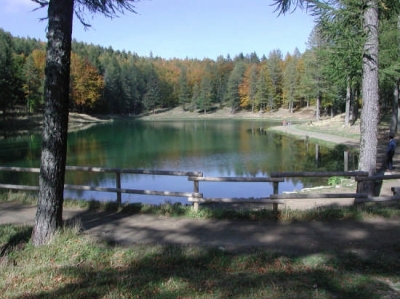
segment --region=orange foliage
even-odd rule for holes
[[[248,65],[245,71],[242,81],[239,86],[240,106],[242,108],[246,108],[250,106],[250,79],[251,69],[252,65]]]
[[[72,103],[81,110],[87,108],[92,108],[95,102],[99,100],[101,96],[104,85],[104,81],[102,76],[98,74],[97,69],[86,60],[74,53],[71,53],[71,85],[70,92]]]

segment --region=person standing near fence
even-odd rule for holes
[[[389,135],[389,141],[386,153],[387,160],[386,158],[387,165],[387,169],[390,171],[392,171],[394,167],[393,166],[393,157],[395,152],[396,146],[396,142],[393,137],[393,135]]]

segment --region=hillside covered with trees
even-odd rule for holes
[[[206,113],[213,109],[228,107],[232,113],[242,110],[257,112],[269,111],[280,108],[292,110],[312,104],[318,107],[317,120],[320,113],[328,113],[332,115],[346,111],[352,111],[355,118],[361,105],[361,58],[362,49],[359,36],[354,31],[354,36],[327,35],[328,26],[321,24],[310,36],[307,50],[301,54],[297,49],[285,55],[278,49],[260,57],[255,53],[245,54],[241,53],[232,58],[220,56],[216,60],[208,59],[164,59],[160,57],[140,57],[135,53],[116,50],[76,41],[73,42],[71,60],[70,111],[103,114],[126,114],[135,115],[145,112],[151,113],[160,108],[172,108],[181,105],[185,110]],[[45,64],[45,43],[35,39],[14,37],[0,28],[0,107],[4,114],[16,107],[25,107],[27,112],[40,112],[43,104],[44,70]],[[398,75],[395,67],[399,62],[399,30],[396,16],[391,19],[382,21],[380,39],[380,74],[381,114],[392,108],[394,94],[398,81]]]

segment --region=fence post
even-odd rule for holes
[[[121,189],[121,173],[118,171],[116,171],[116,188],[119,190]],[[121,191],[117,191],[117,204],[120,205],[122,201],[121,195]]]
[[[194,193],[199,193],[199,181],[197,180],[192,181],[194,182]],[[197,201],[196,200],[193,204],[194,211],[196,211],[197,212],[199,208],[199,202]]]
[[[273,194],[278,194],[279,192],[279,182],[273,182]],[[278,211],[278,205],[277,203],[273,203],[273,211],[276,212]]]

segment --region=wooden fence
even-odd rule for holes
[[[367,172],[352,171],[340,172],[291,172],[271,173],[269,177],[204,177],[202,172],[178,171],[154,170],[123,169],[117,168],[85,167],[71,166],[67,166],[65,171],[78,171],[104,173],[114,173],[116,184],[114,188],[97,186],[76,185],[64,184],[65,189],[85,191],[112,192],[117,194],[117,203],[121,205],[121,194],[125,193],[130,194],[152,195],[159,196],[185,197],[194,204],[194,209],[198,209],[200,203],[220,202],[221,203],[249,203],[272,204],[275,211],[278,210],[278,204],[284,204],[286,199],[331,198],[354,198],[356,203],[389,201],[400,199],[400,189],[392,187],[393,196],[378,197],[372,197],[367,194],[361,193],[357,193],[358,187],[354,193],[291,193],[279,194],[279,183],[284,182],[286,178],[301,177],[353,177],[357,182],[372,181],[378,182],[383,180],[394,179],[399,179],[400,175],[378,175],[369,177]],[[200,191],[199,182],[212,183],[233,183],[238,182],[261,183],[272,183],[273,187],[273,193],[260,198],[204,198]],[[194,182],[193,192],[164,191],[129,189],[121,187],[121,174],[132,174],[162,176],[186,176],[188,180]],[[38,191],[40,187],[36,186],[5,184],[0,184],[0,188],[31,191]],[[5,167],[0,166],[0,171],[18,172],[39,173],[40,168]]]
[[[194,182],[194,192],[199,192],[199,182],[220,182],[218,183],[227,182],[249,182],[254,183],[258,182],[269,183],[273,183],[273,194],[277,194],[279,189],[279,182],[284,182],[283,178],[256,177],[211,177],[195,176],[191,176],[187,179]],[[278,204],[283,204],[284,202],[278,199],[271,199],[270,197],[256,198],[213,198],[193,197],[188,200],[194,203],[194,209],[198,211],[199,203],[213,202],[236,203],[253,203],[272,204],[274,211],[278,211]]]
[[[202,172],[169,171],[161,170],[146,170],[128,169],[112,168],[90,167],[66,166],[66,171],[78,171],[104,173],[114,173],[116,178],[116,184],[115,188],[97,186],[75,185],[65,184],[63,188],[71,190],[86,191],[112,192],[117,194],[117,203],[121,204],[121,193],[134,194],[165,196],[182,197],[193,198],[202,197],[202,194],[194,192],[163,191],[130,189],[121,188],[121,174],[134,174],[149,175],[172,176],[202,176]],[[0,184],[0,188],[30,191],[38,191],[40,187],[36,186],[17,185],[7,184]],[[0,171],[23,172],[39,173],[41,169],[37,168],[7,167],[0,167]]]

